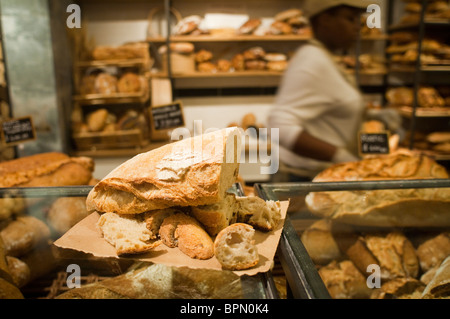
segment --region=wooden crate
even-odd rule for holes
[[[143,147],[149,143],[148,139],[144,135],[142,131],[138,129],[133,129],[131,130],[127,130],[108,132],[100,132],[96,133],[90,132],[76,134],[73,136],[77,150],[104,150],[117,149],[130,148]]]

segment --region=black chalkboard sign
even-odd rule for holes
[[[389,145],[389,133],[359,133],[359,148],[360,154],[364,155],[373,154],[389,154],[390,150]]]
[[[1,126],[2,142],[7,145],[13,145],[32,140],[36,139],[36,135],[32,119],[31,117],[23,117],[1,122]]]
[[[162,139],[168,137],[167,132],[172,129],[185,126],[183,109],[181,101],[175,101],[172,103],[163,105],[151,106],[150,108],[151,130],[153,139]]]

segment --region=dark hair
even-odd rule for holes
[[[351,6],[345,5],[337,5],[319,13],[310,18],[310,22],[313,29],[316,29],[318,21],[318,17],[323,14],[334,15],[343,8],[355,9],[356,8]]]

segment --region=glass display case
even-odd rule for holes
[[[0,244],[0,278],[14,284],[18,289],[16,297],[22,294],[26,299],[81,298],[96,298],[115,299],[119,298],[194,299],[279,299],[279,293],[273,279],[271,272],[239,276],[230,271],[207,270],[184,267],[174,267],[139,261],[129,256],[121,258],[103,258],[79,251],[56,247],[53,243],[85,216],[73,216],[74,211],[82,212],[85,199],[93,186],[63,186],[61,187],[34,187],[0,188],[0,199],[2,203],[2,210],[0,216],[0,229],[3,240]],[[239,195],[243,194],[241,186],[237,184],[228,191]],[[69,212],[63,219],[54,217]]]
[[[388,180],[366,181],[288,183],[274,184],[255,184],[257,195],[266,200],[290,200],[289,209],[279,247],[279,256],[288,281],[290,290],[294,297],[303,298],[365,299],[372,298],[386,299],[403,298],[448,298],[449,291],[443,287],[450,282],[448,269],[450,261],[450,243],[449,239],[450,219],[448,214],[450,202],[450,179],[420,179],[415,180]]]

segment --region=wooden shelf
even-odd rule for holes
[[[438,19],[434,18],[426,17],[424,22],[425,26],[436,27],[450,27],[450,19]],[[395,25],[389,27],[389,32],[401,31],[406,29],[410,29],[419,28],[419,21],[415,22],[405,23],[403,23]]]
[[[236,77],[261,77],[259,76],[278,77],[284,73],[280,71],[272,71],[268,70],[254,71],[248,70],[250,71],[245,71],[223,72],[217,72],[213,73],[209,72],[197,72],[181,74],[173,74],[172,77],[176,79],[179,78],[208,78],[215,77],[213,78]],[[167,73],[156,73],[152,75],[155,77],[168,77]]]
[[[96,158],[120,157],[129,157],[137,155],[160,147],[170,142],[168,141],[166,142],[152,142],[142,147],[138,147],[126,149],[99,150],[75,151],[73,155],[76,156],[84,156]]]
[[[220,35],[202,35],[198,36],[171,36],[170,39],[171,42],[241,42],[239,41],[248,42],[257,42],[266,41],[270,42],[275,41],[306,41],[312,38],[310,35],[267,35],[263,36],[247,35],[232,35],[228,36]],[[147,40],[148,42],[165,44],[167,40],[165,37],[157,37],[155,38],[148,38]]]
[[[73,101],[87,105],[110,104],[138,103],[143,103],[149,99],[149,94],[146,90],[146,92],[130,93],[117,93],[109,95],[101,94],[74,95]]]
[[[142,66],[146,66],[150,65],[151,60],[145,59],[127,59],[125,60],[122,59],[118,60],[100,60],[84,61],[80,61],[75,63],[75,66],[79,68],[100,67],[114,66],[121,67],[129,67]]]
[[[374,35],[361,35],[361,40],[364,41],[382,41],[390,39],[388,38],[390,37],[386,34],[376,34]]]
[[[416,117],[425,117],[423,118],[432,117],[450,117],[450,107],[437,107],[429,108],[417,107],[416,110]],[[413,113],[413,108],[410,106],[402,106],[400,107],[392,107],[399,111],[400,114],[406,117],[412,117]]]

